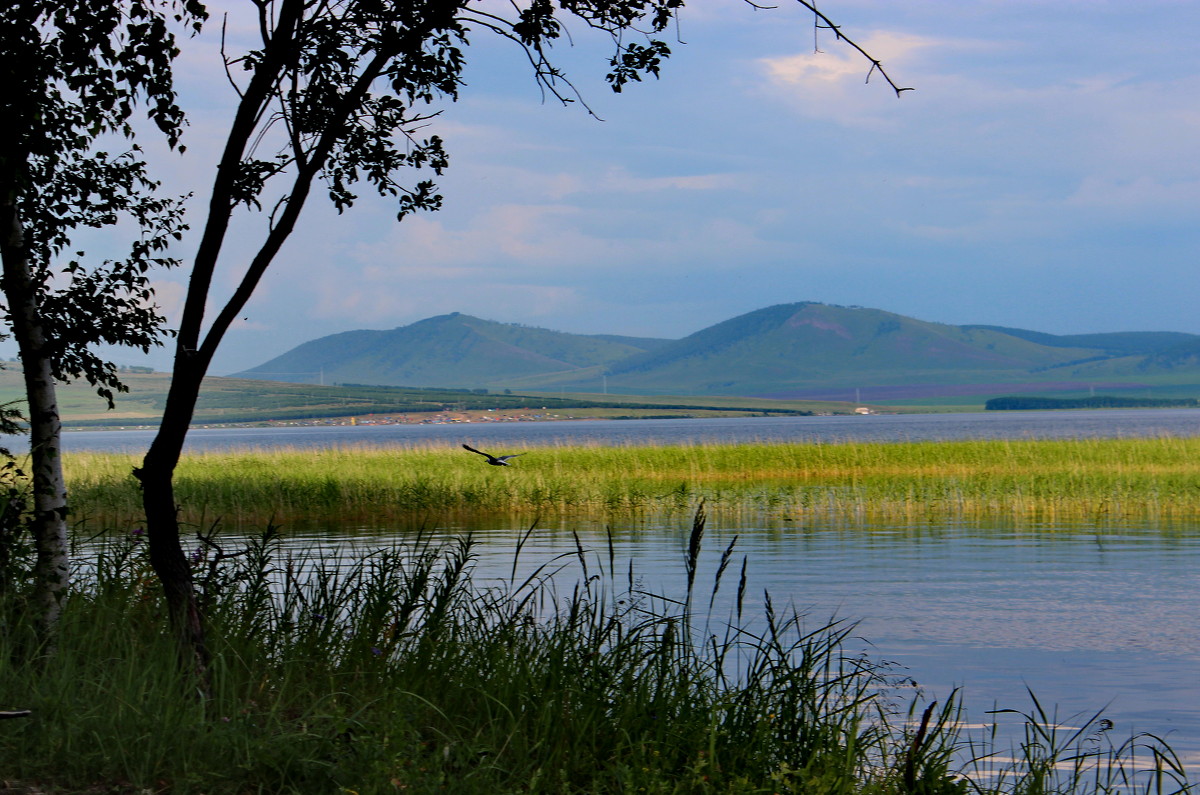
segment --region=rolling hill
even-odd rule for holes
[[[1147,384],[1194,385],[1200,394],[1200,336],[1173,332],[1122,332],[1063,335],[994,326],[932,323],[876,309],[803,302],[768,307],[726,320],[675,341],[603,335],[579,335],[488,321],[457,313],[431,318],[389,331],[354,331],[314,340],[238,376],[276,380],[502,389],[657,394],[731,395],[805,398],[847,399],[848,390],[871,388],[894,396],[975,395],[1067,391],[1100,387],[1114,390],[1143,388]]]
[[[357,383],[361,384],[477,388],[525,376],[576,372],[605,366],[665,344],[666,340],[601,335],[593,336],[571,334],[513,324],[498,323],[456,313],[429,318],[407,326],[385,331],[350,331],[313,340],[256,367],[240,373],[235,377],[303,383]]]

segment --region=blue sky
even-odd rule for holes
[[[1150,330],[1200,332],[1197,262],[1200,249],[1200,4],[1190,0],[827,0],[820,6],[905,85],[917,88],[898,99],[880,79],[865,83],[867,63],[824,31],[815,54],[812,21],[797,5],[759,11],[737,0],[701,0],[682,12],[678,44],[661,78],[613,95],[603,82],[605,48],[580,25],[571,26],[577,46],[561,58],[600,120],[543,99],[514,46],[477,34],[462,99],[431,126],[447,140],[452,168],[440,182],[446,209],[396,222],[391,204],[367,198],[339,217],[315,194],[302,224],[216,360],[216,375],[254,366],[309,339],[355,328],[391,328],[451,311],[573,332],[679,337],[733,316],[772,304],[806,300],[879,308],[931,321],[1004,325],[1057,333]],[[192,113],[187,156],[161,158],[162,173],[175,190],[194,190],[197,227],[220,129],[228,117],[230,92],[217,68],[215,23],[201,40],[185,42],[182,94]],[[174,313],[186,276],[181,272],[160,278],[159,303]],[[171,356],[163,350],[150,361],[166,370]]]

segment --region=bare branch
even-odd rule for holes
[[[234,91],[238,95],[239,99],[243,96],[240,88],[232,75],[230,67],[242,59],[230,59],[226,53],[227,31],[228,14],[224,14],[222,19],[220,51],[224,67],[224,72],[227,80]]]
[[[871,64],[866,77],[868,84],[872,74],[877,71],[893,90],[898,98],[903,92],[916,90],[912,87],[901,87],[890,77],[883,67],[880,61],[872,56],[861,46],[842,32],[840,26],[836,24],[816,7],[816,3],[809,0],[796,0],[814,14],[814,50],[821,52],[816,47],[816,31],[820,29],[832,30],[838,40],[843,41],[861,54]]]

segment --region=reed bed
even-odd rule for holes
[[[822,795],[1171,795],[1188,791],[1187,778],[1170,748],[1149,734],[1115,745],[1090,740],[1103,719],[1092,719],[1085,737],[1061,737],[1045,716],[1030,713],[1025,724],[1036,742],[1023,742],[1003,764],[989,746],[961,764],[957,706],[912,700],[887,665],[843,650],[851,624],[807,625],[803,616],[766,607],[763,616],[743,616],[744,566],[728,617],[710,612],[723,576],[734,577],[732,543],[714,572],[699,565],[706,517],[696,513],[685,560],[687,595],[673,599],[642,591],[634,574],[608,554],[579,551],[573,585],[539,572],[495,586],[473,582],[470,538],[438,544],[420,538],[352,558],[287,556],[272,529],[257,536],[235,556],[193,561],[211,626],[211,681],[205,697],[196,697],[192,672],[183,672],[163,627],[163,609],[137,535],[112,539],[98,551],[96,568],[74,582],[55,655],[42,656],[31,643],[18,592],[0,600],[0,704],[29,708],[33,715],[0,725],[0,761],[21,792],[321,793],[818,793]]]
[[[504,451],[526,453],[509,467],[491,467],[458,447],[301,449],[198,453],[185,456],[178,469],[177,496],[185,521],[201,524],[220,518],[228,526],[264,526],[267,522],[394,528],[454,516],[468,523],[488,516],[599,517],[646,512],[669,515],[705,500],[716,515],[766,511],[793,521],[958,520],[1004,519],[1036,522],[1138,520],[1187,523],[1200,517],[1200,438],[1165,437],[1145,439],[978,441],[793,444],[700,444],[680,446],[545,446]],[[138,491],[129,473],[137,460],[117,454],[73,453],[65,461],[76,519],[117,528],[136,521],[141,512]]]

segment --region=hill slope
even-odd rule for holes
[[[618,388],[647,388],[665,379],[708,394],[734,388],[744,393],[768,392],[797,387],[861,383],[883,384],[920,382],[930,378],[955,384],[1006,371],[1027,370],[1093,354],[1090,349],[1052,348],[996,331],[930,323],[879,310],[842,307],[807,302],[772,306],[725,321],[650,353],[636,356],[610,367],[610,382]]]
[[[516,377],[549,374],[607,365],[647,350],[663,341],[605,335],[589,336],[494,322],[456,313],[431,318],[388,331],[352,331],[313,340],[252,369],[237,373],[235,377],[288,381],[300,383],[341,383],[478,388]]]
[[[932,385],[982,394],[1043,386],[1050,390],[1111,383],[1131,385],[1147,378],[1200,384],[1200,336],[1168,332],[1140,332],[1062,335],[985,325],[958,326],[927,322],[876,309],[801,302],[767,307],[718,323],[679,340],[667,341],[603,335],[585,336],[490,322],[459,314],[439,316],[390,331],[355,331],[315,340],[239,376],[314,382],[319,371],[328,382],[530,390],[597,391],[631,394],[671,394],[805,396],[833,388],[860,387],[921,388]]]

